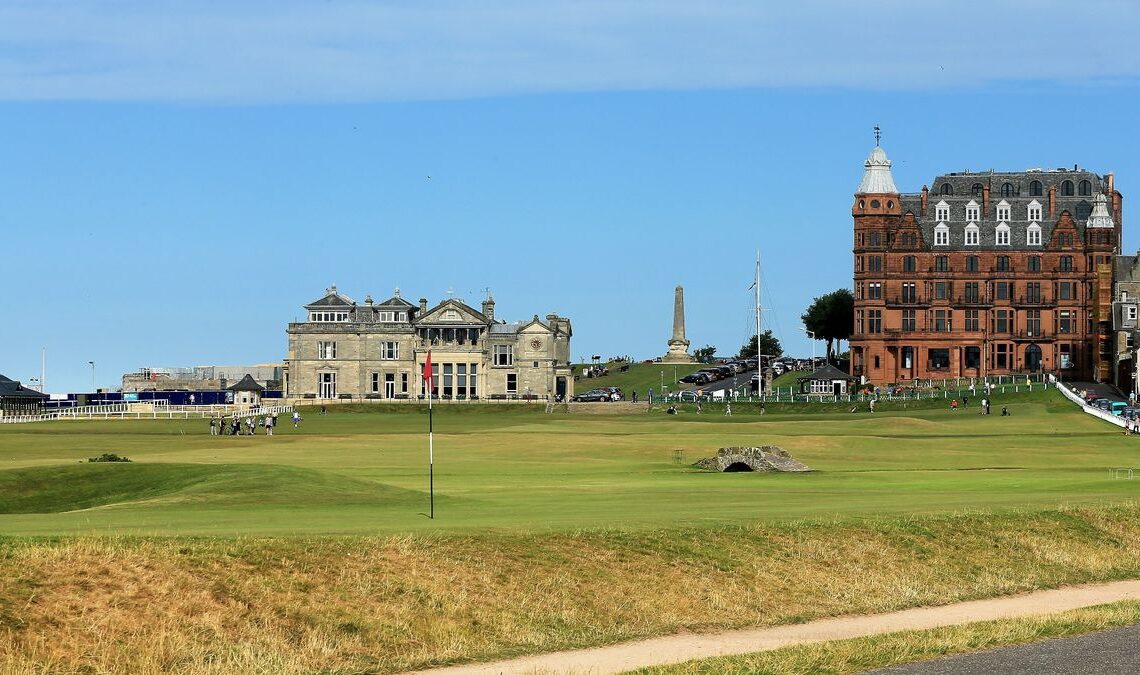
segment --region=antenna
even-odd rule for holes
[[[481,289],[485,294],[488,300],[494,300],[492,290],[490,287],[486,287],[482,289]]]
[[[447,294],[449,299],[453,298],[454,294],[454,291],[452,287],[448,287]]]
[[[879,125],[874,125],[874,133],[876,144],[876,146],[880,146],[881,132]]]

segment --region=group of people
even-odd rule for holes
[[[210,435],[256,435],[259,427],[264,429],[267,436],[273,436],[278,416],[275,412],[261,416],[251,415],[243,418],[236,415],[228,417],[224,414],[219,417],[211,417],[209,423]],[[292,418],[295,429],[299,427],[302,419],[299,413],[294,411]]]

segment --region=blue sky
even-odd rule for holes
[[[1125,199],[1125,251],[1140,243],[1126,223],[1138,178],[1137,115],[1140,51],[1133,48],[1140,10],[1121,2],[946,3],[946,9],[904,2],[837,3],[495,2],[355,3],[331,2],[0,2],[0,225],[7,276],[0,341],[0,373],[26,381],[39,375],[40,349],[47,347],[50,391],[88,389],[94,359],[99,386],[115,386],[121,374],[139,367],[270,362],[284,358],[286,324],[332,283],[351,296],[445,299],[448,290],[475,305],[491,287],[502,318],[521,319],[554,311],[572,318],[574,355],[663,355],[671,326],[672,287],[685,285],[690,340],[733,353],[751,332],[749,285],[757,247],[764,256],[765,319],[793,353],[811,353],[797,318],[813,296],[850,284],[850,204],[878,123],[901,190],[916,191],[941,171],[1071,166],[1114,172]]]

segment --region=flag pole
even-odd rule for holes
[[[433,366],[431,360],[431,352],[429,348],[423,374],[427,384],[426,388],[429,405],[429,518],[434,520],[434,457],[433,434],[433,410],[432,406],[433,390]]]

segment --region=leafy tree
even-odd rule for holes
[[[694,351],[694,358],[699,362],[705,363],[710,361],[717,350],[718,349],[714,346],[705,345],[707,346],[699,348]]]
[[[783,351],[779,339],[775,337],[770,329],[765,331],[761,334],[760,341],[761,348],[760,352],[767,356],[778,357],[783,355]],[[740,349],[738,356],[741,358],[749,358],[757,355],[757,338],[754,334]]]
[[[813,333],[816,339],[826,340],[826,355],[829,362],[833,360],[835,341],[849,340],[854,328],[854,299],[852,293],[845,287],[815,298],[802,316],[805,328]]]

